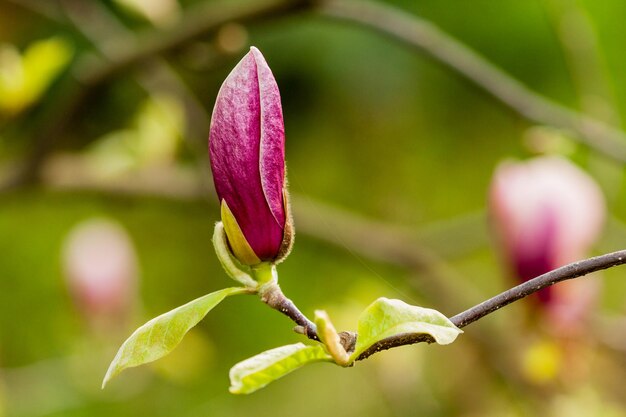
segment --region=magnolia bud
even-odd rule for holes
[[[221,204],[221,216],[230,247],[235,257],[243,264],[252,266],[264,262],[278,263],[288,254],[293,240],[293,230],[289,207],[285,171],[285,139],[282,111],[279,90],[272,73],[260,51],[252,46],[250,51],[229,74],[219,91],[212,116],[209,140],[210,159],[216,191]]]

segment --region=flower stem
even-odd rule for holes
[[[291,319],[301,328],[299,331],[310,339],[317,341],[319,341],[316,325],[303,314],[290,299],[285,296],[279,286],[275,279],[260,285],[259,294],[263,302],[264,302],[269,306],[285,315]]]

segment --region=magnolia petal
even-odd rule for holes
[[[260,140],[260,161],[259,166],[263,191],[268,205],[272,212],[278,224],[284,225],[286,219],[283,203],[283,194],[285,171],[285,141],[284,126],[280,95],[278,87],[272,72],[260,51],[256,47],[251,47],[251,53],[255,60],[257,69],[257,77],[259,86],[260,102],[261,135]]]

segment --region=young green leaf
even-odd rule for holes
[[[306,364],[321,361],[333,362],[333,359],[326,353],[321,345],[308,346],[301,343],[288,345],[269,350],[236,364],[230,371],[230,377],[231,385],[229,389],[231,393],[238,394],[249,394],[259,389]]]
[[[321,342],[325,345],[328,352],[339,366],[348,366],[351,362],[348,354],[342,345],[340,337],[326,312],[322,310],[315,310],[315,323],[317,327],[317,332]]]
[[[238,294],[249,293],[250,289],[239,287],[233,287],[220,290],[206,295],[168,312],[151,320],[140,327],[123,343],[109,367],[102,384],[103,389],[108,381],[127,368],[133,367],[154,361],[170,353],[180,342],[187,332],[206,316],[208,312],[228,296]]]
[[[441,345],[452,343],[461,332],[447,317],[435,310],[410,305],[400,300],[379,298],[366,308],[359,318],[358,327],[358,337],[355,349],[351,356],[351,360],[356,360],[362,353],[375,344],[393,336],[419,334],[429,335],[436,342]]]

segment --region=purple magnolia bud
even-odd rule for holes
[[[505,258],[517,280],[525,281],[563,265],[584,257],[601,232],[605,216],[605,202],[600,188],[587,174],[563,158],[555,157],[540,157],[526,162],[507,162],[500,165],[495,172],[491,186],[489,206],[492,224],[501,244]],[[549,287],[539,293],[539,299],[548,304],[558,305],[559,301],[554,299],[559,289],[568,286],[564,283],[554,287]]]
[[[209,139],[209,150],[215,188],[222,207],[222,218],[230,246],[237,259],[246,265],[254,265],[263,261],[278,262],[286,256],[292,241],[292,229],[287,200],[285,170],[285,142],[283,118],[279,90],[272,73],[260,51],[253,46],[249,53],[241,60],[224,81],[218,94],[212,116]]]

